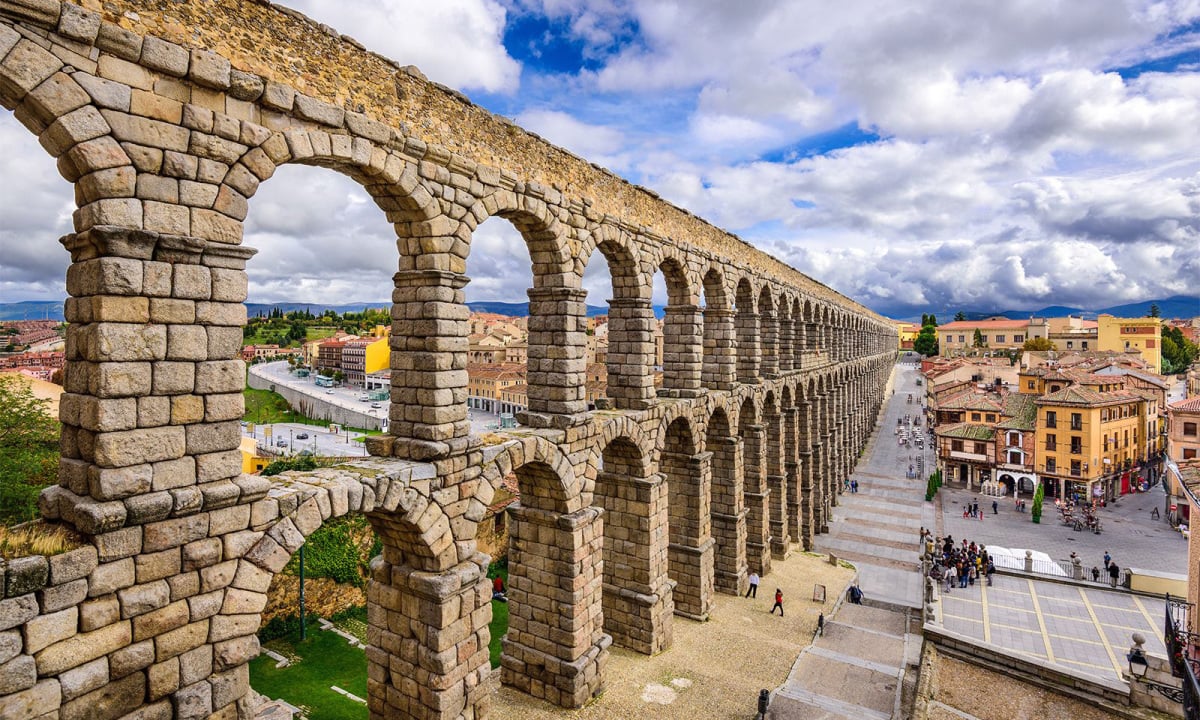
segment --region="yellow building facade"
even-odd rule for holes
[[[1098,328],[1097,341],[1099,350],[1122,352],[1137,350],[1145,361],[1155,373],[1161,373],[1161,319],[1151,317],[1137,318],[1119,318],[1105,314],[1098,316]]]
[[[1094,389],[1075,385],[1036,399],[1038,421],[1036,429],[1037,470],[1046,485],[1047,494],[1057,497],[1072,497],[1077,494],[1081,502],[1108,501],[1123,493],[1123,483],[1132,482],[1128,472],[1135,463],[1146,456],[1146,433],[1142,430],[1147,400],[1138,393],[1122,389],[1119,383],[1110,389]]]

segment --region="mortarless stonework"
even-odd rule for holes
[[[19,558],[0,565],[0,718],[244,718],[249,667],[269,580],[324,520],[364,512],[385,541],[369,582],[368,686],[371,717],[482,718],[488,715],[490,588],[474,533],[502,477],[514,471],[523,496],[511,529],[510,624],[500,674],[503,682],[564,707],[580,706],[601,689],[610,644],[654,654],[670,646],[673,615],[703,620],[716,592],[743,592],[747,579],[826,529],[839,489],[872,427],[897,344],[888,322],[721,230],[469,103],[466,99],[284,8],[255,2],[86,2],[81,6],[49,0],[0,0],[0,101],[35,135],[76,191],[75,232],[61,239],[71,256],[60,484],[42,494],[41,513],[83,532],[89,544],[60,556]],[[359,181],[393,223],[399,252],[393,291],[391,434],[372,439],[368,461],[270,479],[240,474],[239,440],[245,365],[238,359],[247,293],[242,223],[259,184],[288,162],[326,167]],[[502,445],[483,448],[466,421],[466,260],[474,227],[491,216],[505,217],[523,233],[533,262],[526,426]],[[615,297],[610,305],[609,410],[588,412],[585,400],[583,267],[595,248],[610,262]],[[654,392],[651,277],[661,269],[669,285],[663,389]]]

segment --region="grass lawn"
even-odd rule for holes
[[[267,644],[268,648],[293,659],[290,666],[276,669],[274,660],[264,654],[250,662],[250,681],[255,690],[273,699],[281,699],[303,708],[309,720],[364,720],[369,716],[367,707],[331,690],[335,685],[362,698],[367,698],[367,674],[365,652],[349,645],[345,639],[332,632],[326,632],[312,627],[305,642],[299,642],[298,632]]]
[[[500,643],[507,631],[508,625],[509,610],[508,603],[492,600],[493,618],[489,626],[491,638],[489,646],[490,656],[490,663],[493,668],[499,667],[502,648]],[[494,577],[497,573],[503,578],[506,589],[508,585],[508,569],[489,571],[489,577]]]
[[[244,389],[245,409],[243,420],[259,424],[269,424],[281,422],[292,422],[324,427],[329,427],[330,420],[309,418],[291,410],[287,400],[280,395],[269,390],[254,389],[248,387]],[[382,431],[344,426],[345,429],[370,435],[380,435]]]

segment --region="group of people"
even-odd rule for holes
[[[983,513],[980,509],[978,500],[966,504],[963,511],[963,519],[969,518],[974,519],[983,520]],[[993,499],[992,506],[993,514],[998,514],[998,502]]]
[[[928,575],[938,582],[944,582],[945,591],[950,592],[953,587],[966,588],[985,578],[988,585],[992,585],[995,566],[984,545],[963,539],[959,546],[949,534],[944,538],[934,538],[931,530],[921,529],[926,554],[932,558],[932,565]]]

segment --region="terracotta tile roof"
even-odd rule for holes
[[[961,321],[955,321],[938,326],[937,331],[972,330],[978,328],[982,330],[1021,329],[1027,328],[1031,324],[1031,320],[1020,320],[998,319],[996,320]]]
[[[995,426],[999,429],[1012,430],[1024,430],[1031,431],[1036,429],[1036,405],[1032,396],[1023,394],[1013,393],[1005,397],[1004,415],[1010,417]]]
[[[1200,412],[1200,396],[1183,399],[1169,404],[1168,409],[1175,410],[1186,412]]]

